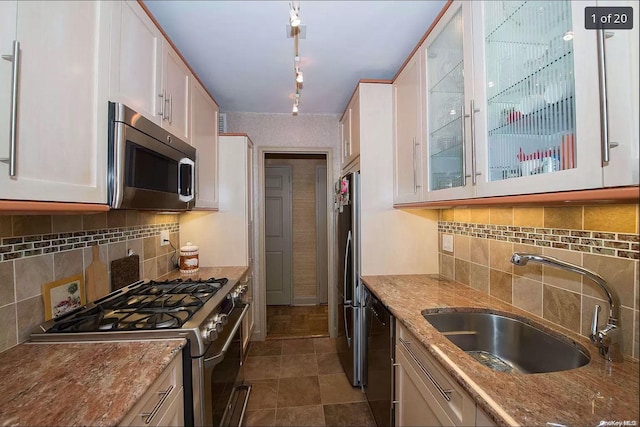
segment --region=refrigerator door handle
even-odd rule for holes
[[[347,319],[347,309],[350,307],[347,305],[343,305],[343,309],[344,315],[343,314],[345,330],[345,334],[347,341],[348,347],[351,348],[351,338],[349,334],[349,329]]]
[[[351,299],[347,299],[347,295],[346,291],[347,285],[347,277],[348,263],[350,251],[352,237],[351,236],[351,230],[349,230],[346,243],[344,260],[343,275],[343,304],[351,303]]]

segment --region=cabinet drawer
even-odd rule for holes
[[[423,378],[425,384],[437,402],[444,410],[450,419],[457,425],[475,425],[475,402],[455,381],[424,348],[420,342],[403,326],[399,324],[396,342],[396,346],[403,351],[414,368]]]
[[[182,395],[182,387],[183,383],[181,362],[182,358],[178,356],[171,363],[160,376],[149,388],[145,394],[141,397],[134,407],[125,417],[120,425],[123,426],[131,426],[135,425],[154,426],[159,425],[160,420],[167,418],[170,407],[174,407],[173,403],[177,396]],[[179,416],[183,419],[183,413]]]

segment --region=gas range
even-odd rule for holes
[[[31,336],[31,341],[48,342],[91,341],[103,341],[127,339],[144,339],[185,338],[189,340],[191,357],[201,357],[224,328],[226,317],[239,303],[247,286],[224,278],[212,278],[202,280],[180,279],[161,281],[146,280],[136,282],[115,291],[100,299],[61,317],[45,322]]]

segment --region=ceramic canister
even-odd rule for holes
[[[198,246],[193,245],[191,242],[187,242],[186,245],[180,248],[180,274],[190,274],[197,273],[199,268],[199,250]]]

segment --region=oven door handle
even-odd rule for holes
[[[251,306],[246,304],[239,318],[233,327],[232,331],[229,336],[223,347],[219,353],[213,356],[204,359],[205,368],[210,368],[220,363],[232,342],[234,337],[242,323],[243,320]]]

